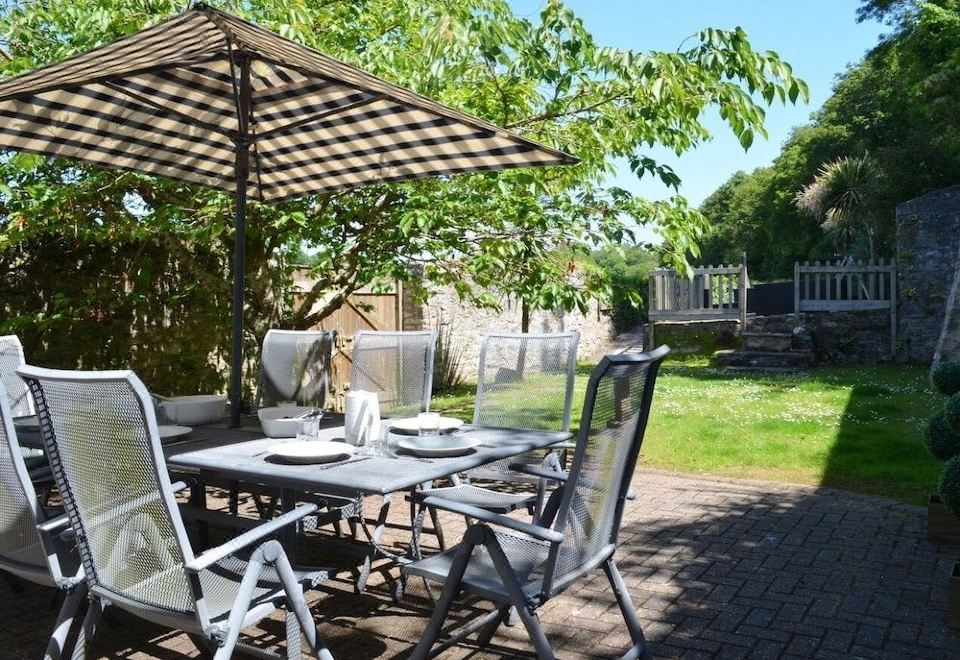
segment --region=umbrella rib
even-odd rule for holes
[[[257,135],[257,140],[259,141],[267,139],[310,123],[324,119],[368,105],[386,98],[384,94],[378,94],[371,97],[354,102],[347,105],[322,111],[300,119]]]
[[[179,111],[173,108],[167,107],[146,96],[125,88],[115,83],[105,81],[104,86],[144,104],[167,114],[174,115],[190,125],[196,125],[229,138],[233,138],[235,131],[231,131],[211,123],[198,120],[185,113]]]

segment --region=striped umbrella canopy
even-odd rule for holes
[[[241,392],[242,324],[246,203],[248,196],[261,201],[280,201],[302,196],[348,189],[374,183],[405,181],[423,177],[519,167],[573,164],[577,159],[385,81],[262,28],[201,4],[183,13],[104,46],[0,83],[0,148],[65,157],[107,167],[128,169],[230,191],[236,195],[231,402],[232,422],[238,424]]]

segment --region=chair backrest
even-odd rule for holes
[[[16,373],[17,369],[25,364],[25,357],[21,342],[16,335],[0,336],[0,380],[6,391],[6,398],[10,403],[11,414],[15,417],[35,415],[34,403],[26,385]]]
[[[130,371],[87,372],[52,370],[28,366],[19,370],[35,396],[44,444],[64,506],[77,536],[78,547],[89,587],[124,600],[131,607],[143,606],[146,611],[194,612],[196,606],[183,565],[193,557],[166,470],[152,402],[145,385]]]
[[[353,344],[350,389],[377,392],[381,416],[387,418],[405,417],[429,410],[437,333],[433,331],[411,331],[399,332],[361,331],[356,333]]]
[[[563,492],[554,528],[564,534],[564,540],[551,558],[554,562],[547,572],[551,580],[544,583],[544,590],[560,589],[610,556],[615,548],[626,497],[639,454],[649,414],[658,368],[670,349],[662,346],[648,353],[609,355],[603,358],[590,377],[573,462]]]
[[[329,387],[331,363],[336,335],[335,331],[295,331],[270,329],[264,339],[261,356],[260,379],[257,396],[257,406],[275,406],[281,401],[294,401],[299,405],[323,408]]]
[[[493,427],[567,431],[570,426],[573,389],[579,333],[574,331],[548,334],[510,333],[491,333],[484,336],[481,346],[477,389],[473,421],[473,425]]]
[[[40,506],[19,446],[6,391],[0,381],[0,568],[5,568],[25,577],[33,573],[51,576],[54,569],[57,574],[53,579],[60,578],[58,565],[51,566],[47,553],[43,547],[37,525],[45,520],[43,510]],[[19,382],[23,382],[14,374]]]

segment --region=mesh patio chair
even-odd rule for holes
[[[69,519],[64,515],[50,518],[38,500],[18,443],[6,390],[0,381],[0,570],[19,578],[38,584],[62,589],[66,596],[44,657],[53,660],[62,656],[71,626],[84,601],[86,593],[79,557],[71,543],[60,536],[60,532],[69,529]]]
[[[35,397],[45,446],[81,555],[90,601],[73,657],[84,658],[104,607],[114,605],[147,620],[187,632],[202,652],[216,647],[215,660],[226,660],[237,647],[264,656],[262,651],[237,642],[240,631],[270,615],[281,603],[286,605],[287,658],[299,657],[301,629],[318,659],[331,660],[305,603],[303,591],[326,579],[326,571],[294,572],[280,543],[271,536],[317,510],[315,505],[303,505],[218,546],[195,556],[174,497],[186,484],[171,484],[165,466],[154,409],[146,386],[130,371],[82,372],[51,370],[28,366],[19,370]]]
[[[17,375],[16,370],[25,364],[25,358],[22,345],[17,335],[0,336],[0,381],[5,389],[12,417],[31,416],[35,414],[34,403],[27,387],[21,378]]]
[[[416,660],[432,657],[477,631],[482,649],[514,607],[518,613],[541,660],[556,657],[536,615],[537,609],[595,568],[604,568],[633,644],[622,658],[650,658],[636,610],[613,558],[631,477],[636,465],[648,417],[658,368],[669,349],[664,346],[648,353],[606,356],[591,373],[579,434],[569,475],[517,463],[514,469],[564,483],[551,497],[539,526],[452,501],[428,497],[427,504],[479,520],[469,528],[459,546],[403,567],[403,573],[442,583],[444,588],[423,636],[410,657]],[[495,604],[495,610],[460,627],[438,644],[443,623],[456,596],[462,590]]]
[[[350,389],[377,392],[381,418],[409,417],[429,410],[432,387],[434,357],[437,337],[436,331],[373,332],[361,331],[356,333],[353,345]]]
[[[17,418],[35,415],[35,406],[26,384],[15,371],[26,364],[24,350],[17,335],[0,336],[0,383],[5,389],[12,417]],[[33,483],[44,490],[44,501],[49,494],[49,489],[52,485],[52,479],[47,462],[42,450],[20,446],[19,450],[31,475]]]
[[[256,407],[274,406],[283,401],[294,401],[298,405],[323,408],[329,388],[331,362],[336,336],[335,331],[300,331],[271,329],[267,332],[262,347],[259,385],[255,403]]]
[[[553,333],[554,334],[494,333],[485,335],[481,346],[477,389],[473,420],[473,426],[561,431],[569,431],[572,408],[573,390],[579,332]],[[507,492],[493,488],[479,487],[471,482],[423,491],[418,497],[429,496],[463,503],[500,513],[506,513],[521,508],[534,508],[542,493]],[[496,462],[467,472],[468,481],[482,480],[502,482],[537,483],[537,479],[508,469],[512,463],[542,464],[544,457],[542,452],[531,453]]]
[[[429,411],[437,335],[436,331],[360,331],[355,334],[351,359],[350,389],[377,392],[380,416],[385,419],[406,417]],[[357,524],[364,525],[364,532],[371,544],[371,549],[364,558],[357,579],[357,590],[362,593],[369,577],[384,532],[392,496],[386,495],[383,500],[374,530],[368,529],[362,515],[362,501],[340,502],[345,519],[349,525],[353,536],[357,537]],[[399,600],[400,592],[395,590],[401,586],[395,582],[394,598]],[[337,504],[336,498],[326,497],[329,503]]]
[[[262,345],[259,381],[254,408],[277,406],[280,402],[293,401],[297,405],[324,409],[329,390],[331,365],[336,336],[336,331],[304,331],[271,329],[267,332]],[[244,492],[248,491],[261,518],[271,518],[279,500],[279,493],[274,490],[250,486],[242,488]],[[229,495],[229,510],[232,515],[238,514],[241,486],[237,481],[227,484]]]

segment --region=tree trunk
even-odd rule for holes
[[[866,234],[867,234],[869,251],[870,262],[871,264],[876,263],[876,254],[875,250],[873,230],[871,226],[868,222],[865,222]]]
[[[521,332],[528,333],[530,328],[530,305],[526,302],[522,302],[521,309]]]

